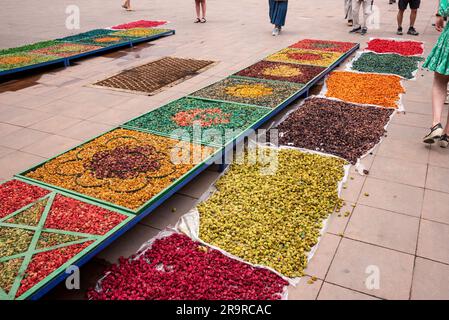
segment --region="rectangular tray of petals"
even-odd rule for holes
[[[69,194],[55,191],[19,180],[11,180],[0,184],[0,300],[21,300],[29,298],[58,277],[67,276],[66,269],[81,262],[90,253],[109,241],[111,236],[119,230],[132,219],[135,215],[117,211]]]
[[[136,214],[140,213],[155,202],[191,176],[199,167],[213,159],[217,152],[215,148],[194,144],[149,133],[121,128],[116,128],[40,164],[18,175],[22,179],[67,192],[117,209]]]
[[[286,48],[282,50],[267,57],[265,60],[275,62],[293,63],[325,67],[330,67],[342,57],[343,53],[304,49]]]
[[[211,146],[216,146],[220,147],[227,144],[243,133],[249,128],[265,116],[269,114],[272,110],[268,108],[209,100],[205,100],[197,98],[185,97],[170,103],[148,113],[140,116],[124,124],[123,127],[132,129],[145,131],[157,134]]]
[[[324,40],[308,39],[304,39],[290,46],[290,48],[314,50],[345,53],[351,50],[359,44],[356,43]]]
[[[325,72],[326,68],[317,66],[302,65],[287,63],[265,61],[261,61],[255,64],[254,64],[247,68],[240,71],[235,74],[236,76],[262,79],[279,81],[283,81],[303,84],[307,84],[318,76]]]
[[[270,81],[262,79],[255,79],[234,77],[230,77],[204,88],[193,93],[192,92],[191,96],[215,100],[253,105],[271,108],[275,108],[299,92],[303,88],[302,84],[274,81]]]

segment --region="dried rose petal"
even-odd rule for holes
[[[276,274],[266,269],[256,268],[225,256],[218,251],[205,247],[181,234],[174,234],[168,237],[157,240],[153,243],[152,247],[135,260],[121,258],[119,264],[113,266],[109,269],[110,273],[101,281],[101,290],[97,291],[93,289],[89,290],[88,297],[95,300],[217,300],[248,299],[266,300],[279,299],[284,288],[288,283]]]

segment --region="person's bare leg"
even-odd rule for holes
[[[417,17],[417,9],[413,9],[411,10],[410,21],[410,27],[414,27]]]
[[[128,11],[132,10],[131,7],[131,0],[127,0],[126,2],[127,10],[130,10]]]
[[[398,28],[402,28],[403,18],[404,12],[403,10],[399,10],[398,13],[397,18]]]
[[[201,4],[200,0],[195,0],[195,4],[196,8],[197,19],[200,19],[200,15],[201,9],[200,4]]]
[[[447,91],[449,80],[449,76],[445,75],[435,72],[432,91],[432,101],[433,117],[433,121],[432,126],[434,126],[441,122],[442,115],[445,101],[447,96]],[[445,129],[445,133],[448,133],[449,125],[447,124]]]
[[[205,20],[206,16],[206,0],[202,0],[201,2],[202,12],[202,18],[204,18]]]

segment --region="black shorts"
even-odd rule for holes
[[[410,9],[419,9],[421,1],[422,0],[399,0],[398,4],[399,8],[399,10],[406,10],[408,5],[409,7],[410,5]]]

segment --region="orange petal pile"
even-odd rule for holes
[[[348,102],[363,104],[368,104],[397,109],[399,107],[400,95],[406,92],[401,83],[401,78],[397,76],[391,75],[365,74],[351,72],[339,71],[337,72],[332,72],[326,82],[327,86],[326,96],[339,99]]]

